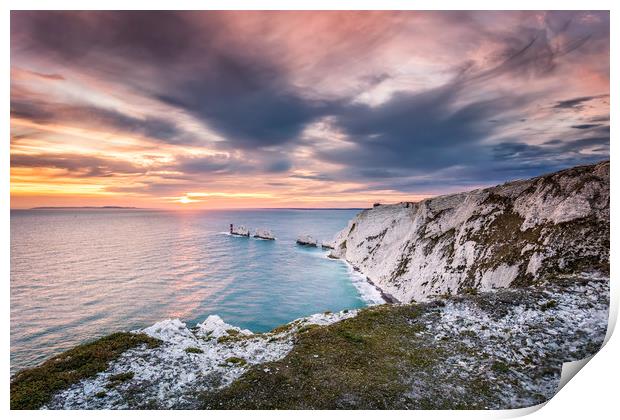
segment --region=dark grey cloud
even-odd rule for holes
[[[606,94],[602,94],[598,95],[578,97],[570,99],[559,101],[553,105],[553,109],[582,109],[586,103],[592,100],[601,98],[609,96]]]
[[[273,173],[277,173],[288,172],[292,167],[292,162],[287,159],[280,159],[269,163],[266,168],[267,172]]]
[[[107,11],[11,11],[11,34],[19,48],[34,49],[48,55],[55,56],[62,60],[69,60],[76,64],[93,60],[99,64],[103,63],[101,54],[113,54],[117,57],[122,57],[133,62],[172,64],[183,55],[196,38],[192,26],[186,21],[187,13],[182,13],[163,11],[125,11],[121,12]],[[202,32],[208,30],[207,26]]]
[[[579,164],[597,162],[609,158],[609,127],[596,124],[579,128],[590,133],[591,137],[573,138],[567,129],[565,138],[548,140],[542,145],[534,145],[518,140],[490,142],[486,140],[502,134],[501,125],[490,123],[511,114],[525,103],[531,103],[534,98],[516,94],[458,105],[462,92],[468,85],[460,86],[458,81],[437,89],[415,95],[400,94],[381,105],[373,107],[358,105],[336,119],[334,123],[352,139],[348,146],[320,151],[320,159],[345,165],[345,169],[331,175],[336,179],[365,180],[369,190],[390,190],[421,193],[426,187],[430,193],[433,186],[463,186],[499,183],[515,178],[525,178]]]
[[[581,124],[577,125],[574,125],[570,127],[573,128],[581,130],[586,130],[599,127],[602,125],[600,124]]]
[[[497,131],[499,126],[488,122],[493,118],[510,113],[526,101],[526,96],[507,96],[486,99],[460,104],[463,92],[468,87],[459,79],[439,88],[420,93],[398,93],[380,106],[352,105],[343,109],[342,113],[335,118],[335,123],[339,129],[345,132],[351,141],[347,146],[319,151],[320,159],[348,166],[364,178],[400,177],[398,170],[406,169],[411,172],[422,172],[457,165],[472,165],[486,160],[481,143]]]
[[[490,139],[501,135],[506,123],[512,121],[528,121],[518,114],[523,107],[545,98],[544,94],[529,94],[521,92],[503,92],[477,99],[475,93],[481,86],[486,85],[501,77],[549,77],[554,75],[561,60],[580,49],[587,49],[594,36],[588,31],[574,31],[569,18],[559,25],[560,18],[556,15],[552,31],[522,27],[516,32],[497,34],[497,40],[504,43],[504,50],[488,68],[478,68],[465,64],[455,79],[438,88],[419,93],[400,92],[379,106],[349,105],[341,107],[334,120],[337,128],[346,134],[351,142],[346,146],[324,149],[318,153],[318,158],[347,166],[338,175],[350,179],[361,179],[376,183],[377,188],[401,189],[408,185],[422,185],[419,177],[414,181],[400,182],[412,175],[457,171],[459,176],[450,179],[458,184],[462,179],[469,183],[489,182],[499,172],[502,178],[512,165],[515,175],[551,166],[549,156],[553,153],[571,154],[570,162],[589,158],[578,154],[577,149],[589,143],[605,144],[605,136],[594,139],[585,139],[556,147],[544,149],[519,141],[499,145],[495,148],[489,145]],[[588,101],[607,96],[602,95],[575,98],[554,104],[558,108],[578,108]],[[425,178],[425,182],[441,185],[438,178],[434,181]],[[581,126],[582,129],[604,129],[604,127]],[[603,159],[605,155],[597,155],[594,159]]]
[[[327,101],[306,100],[297,94],[285,91],[266,80],[259,86],[254,87],[247,91],[238,92],[235,79],[213,82],[205,80],[183,84],[172,93],[159,96],[160,100],[172,105],[178,106],[201,118],[228,140],[230,146],[245,149],[259,149],[264,147],[281,145],[296,141],[304,128],[319,117],[327,115],[336,108]]]
[[[369,188],[407,190],[426,185],[490,183],[509,175],[524,176],[566,165],[607,157],[609,125],[570,122],[585,138],[572,140],[556,139],[543,145],[528,145],[525,139],[496,140],[510,123],[525,120],[521,110],[539,101],[549,103],[545,93],[490,90],[497,78],[541,78],[557,76],[559,66],[567,60],[580,60],[592,51],[604,51],[608,46],[608,13],[594,13],[601,24],[589,25],[572,13],[545,13],[546,28],[523,26],[482,34],[502,46],[483,69],[464,61],[456,77],[441,87],[417,92],[398,92],[378,106],[356,103],[353,98],[319,98],[301,90],[290,81],[289,71],[269,48],[260,43],[236,43],[222,14],[209,12],[11,12],[12,56],[25,52],[69,63],[101,78],[123,78],[123,82],[140,93],[187,112],[219,133],[225,141],[218,143],[223,151],[240,151],[252,164],[225,154],[207,157],[181,157],[167,168],[191,175],[268,172],[285,174],[296,165],[288,155],[301,142],[300,135],[308,125],[326,116],[348,140],[315,150],[316,159],[342,165],[339,171],[293,176],[301,179],[365,181]],[[139,119],[111,110],[22,101],[17,94],[11,101],[11,114],[36,121],[55,121],[61,118],[98,124],[120,131],[141,134],[170,143],[200,144],[200,140],[163,118]],[[579,111],[591,101],[609,96],[604,93],[555,101],[551,106],[555,110]],[[481,26],[473,13],[446,13],[444,18],[476,28]],[[371,87],[392,77],[389,73],[368,74],[361,83]],[[149,70],[135,74],[134,68]]]
[[[498,169],[504,172],[520,169],[529,169],[528,175],[534,176],[535,172],[544,168],[548,172],[561,169],[563,167],[573,166],[582,163],[590,163],[608,159],[609,155],[609,137],[591,137],[566,140],[551,141],[541,145],[535,145],[513,142],[504,142],[493,146],[493,152],[500,164]]]
[[[598,122],[609,122],[610,118],[610,116],[608,115],[602,115],[590,119],[590,121],[595,123]]]
[[[228,147],[254,149],[294,142],[307,124],[322,116],[329,114],[334,106],[330,101],[308,98],[288,84],[286,72],[268,50],[250,50],[258,46],[234,49],[224,38],[226,28],[218,13],[197,12],[12,12],[12,30],[23,46],[56,57],[104,74],[126,74],[127,83],[141,84],[140,80],[132,80],[131,70],[135,65],[148,66],[154,71],[147,87],[140,87],[148,94],[166,103],[183,109],[199,118],[226,138]],[[26,40],[18,38],[24,33],[24,26],[28,28]]]
[[[435,194],[438,186],[443,186],[443,193],[456,192],[482,185],[493,185],[517,179],[524,179],[564,169],[573,166],[598,162],[609,159],[609,138],[586,138],[567,141],[551,141],[543,145],[532,145],[513,141],[500,143],[489,147],[489,152],[494,157],[482,166],[468,165],[443,168],[431,172],[414,174],[407,170],[398,171],[398,177],[370,179],[367,186],[347,190],[346,192],[353,192],[393,190],[413,194]]]
[[[158,117],[147,117],[142,119],[129,116],[114,110],[87,105],[70,105],[47,102],[29,97],[22,98],[14,96],[11,100],[10,108],[11,116],[30,120],[39,123],[65,122],[77,126],[91,127],[96,126],[102,127],[112,132],[122,132],[132,134],[139,134],[171,144],[188,143],[194,143],[198,141],[178,128],[175,123]]]

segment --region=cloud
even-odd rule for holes
[[[11,115],[16,120],[87,128],[156,140],[171,154],[165,164],[152,158],[146,168],[111,164],[104,158],[69,155],[64,158],[43,151],[29,162],[89,175],[161,171],[159,183],[189,186],[207,179],[246,179],[247,189],[257,175],[268,177],[275,187],[285,175],[290,183],[359,184],[349,190],[442,191],[449,185],[489,184],[508,176],[523,176],[608,156],[609,12],[353,12],[11,12],[11,58],[17,70],[12,74]],[[29,127],[12,128],[12,139],[18,139]],[[216,134],[207,151],[203,133]],[[24,167],[27,161],[22,155],[15,163]],[[151,193],[159,193],[152,180]]]
[[[601,94],[599,95],[578,97],[566,100],[558,101],[552,108],[559,109],[575,109],[579,110],[583,108],[586,103],[595,99],[603,98],[609,96],[608,94]]]
[[[331,101],[314,98],[308,98],[288,84],[286,71],[267,50],[252,51],[241,46],[233,48],[225,32],[226,20],[218,13],[153,12],[46,12],[13,12],[12,30],[15,35],[25,34],[24,46],[98,72],[125,74],[129,83],[149,83],[145,93],[164,103],[180,108],[197,117],[226,138],[230,146],[245,149],[261,148],[295,141],[306,125],[319,117],[329,114],[332,107]],[[131,67],[148,66],[152,70],[146,80],[131,80],[131,73],[123,73]]]
[[[167,169],[181,172],[187,174],[196,174],[219,173],[229,172],[235,163],[230,157],[224,154],[217,154],[219,155],[203,156],[185,156],[177,157],[174,164],[170,165]]]
[[[101,177],[112,176],[120,174],[142,174],[146,172],[145,168],[137,166],[129,162],[123,161],[112,157],[105,158],[79,154],[45,154],[31,155],[11,154],[11,167],[22,168],[47,168],[60,169],[66,171],[66,175],[74,177]]]
[[[534,163],[538,164],[542,163],[547,164],[554,161],[577,161],[581,160],[590,161],[599,161],[607,158],[609,154],[601,153],[587,153],[588,149],[604,147],[609,147],[609,137],[593,137],[589,138],[581,138],[569,140],[560,140],[548,142],[543,145],[533,145],[524,143],[508,142],[500,143],[493,146],[493,152],[499,161],[516,166],[521,166]]]
[[[585,130],[593,128],[596,128],[602,126],[599,124],[581,124],[577,125],[574,125],[570,127],[573,128],[581,130]]]
[[[481,143],[497,132],[499,126],[488,122],[494,118],[510,114],[528,99],[526,95],[508,95],[462,103],[469,86],[458,78],[438,88],[419,93],[398,93],[380,106],[352,105],[343,109],[342,113],[335,117],[335,126],[346,134],[349,140],[344,146],[328,148],[319,152],[319,159],[349,166],[349,171],[365,178],[390,178],[402,176],[402,169],[411,173],[426,172],[456,165],[474,165],[487,159]]]
[[[267,83],[240,92],[235,80],[230,80],[228,86],[212,84],[208,81],[188,82],[171,94],[159,96],[161,100],[171,105],[180,107],[204,120],[219,133],[226,138],[230,146],[243,149],[258,149],[271,146],[277,146],[296,141],[304,128],[319,117],[327,115],[332,107],[328,102],[323,101],[307,100],[295,94],[289,93]]]
[[[127,11],[123,12],[103,11],[90,12],[84,11],[47,11],[43,12],[11,11],[11,34],[22,47],[34,48],[38,51],[61,60],[70,60],[76,63],[93,59],[100,63],[102,62],[101,52],[111,53],[135,62],[169,64],[180,58],[195,38],[192,32],[192,28],[180,13],[160,11]]]
[[[10,108],[12,117],[22,118],[39,123],[61,123],[84,127],[95,127],[113,132],[129,134],[136,134],[167,143],[175,144],[182,143],[193,143],[194,141],[171,121],[157,117],[138,118],[126,115],[114,110],[84,104],[78,105],[68,105],[61,103],[54,103],[30,97],[21,98],[12,96]]]
[[[281,159],[269,163],[267,167],[267,171],[271,173],[276,173],[287,172],[292,168],[292,164],[289,160],[285,159]]]
[[[41,79],[49,81],[61,81],[66,80],[65,77],[60,74],[52,73],[45,73],[23,69],[16,67],[11,67],[11,78],[12,80],[28,78]]]

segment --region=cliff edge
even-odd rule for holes
[[[593,165],[581,166],[530,179],[511,182],[499,186],[432,198],[421,201],[378,206],[361,212],[334,238],[332,256],[346,260],[384,291],[402,302],[427,301],[436,295],[453,294],[474,290],[485,291],[498,288],[530,285],[545,280],[548,275],[559,276],[591,271],[609,274],[609,160]]]

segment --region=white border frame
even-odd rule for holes
[[[471,0],[465,3],[454,0],[431,1],[365,0],[298,0],[294,2],[282,0],[264,0],[251,2],[239,0],[219,1],[177,0],[171,3],[159,0],[146,1],[114,0],[91,0],[87,2],[74,0],[56,0],[52,2],[39,0],[24,0],[20,1],[7,1],[0,19],[0,27],[3,34],[2,51],[3,64],[1,70],[3,77],[1,87],[4,100],[1,105],[0,120],[6,136],[1,146],[0,163],[2,174],[0,181],[0,236],[0,273],[3,285],[2,294],[5,314],[2,341],[6,361],[2,371],[2,408],[9,411],[10,299],[10,207],[9,203],[10,137],[9,102],[10,92],[10,10],[51,10],[55,9],[92,10],[168,9],[177,10],[277,10],[281,9],[292,10],[378,10],[382,9],[417,10],[460,10],[466,6],[468,10],[611,10],[611,38],[610,65],[612,70],[617,69],[618,19],[613,7],[614,2],[601,0],[577,1],[524,0],[520,1],[506,0],[501,2],[485,0]],[[614,277],[617,260],[616,246],[619,236],[612,210],[611,225],[611,300],[609,329],[604,347],[581,372],[547,403],[537,407],[515,410],[485,411],[416,411],[412,413],[389,411],[297,411],[292,414],[301,419],[320,417],[341,419],[408,416],[419,418],[509,418],[527,414],[536,411],[530,418],[561,418],[582,420],[586,417],[611,418],[610,413],[618,412],[617,393],[619,367],[620,343],[618,338],[611,336],[616,323],[620,290]],[[23,412],[13,411],[9,415],[19,418],[75,418],[87,415],[94,418],[114,417],[135,418],[144,414],[136,411],[114,412],[105,411],[89,412]],[[215,419],[246,416],[277,418],[288,417],[292,413],[283,411],[257,412],[212,412],[195,411],[183,412],[183,416],[198,417],[208,416]],[[620,92],[617,76],[612,71],[611,76],[610,92]],[[614,190],[614,180],[618,182],[618,172],[615,165],[611,165],[612,194]],[[169,416],[172,412],[150,412],[146,415],[160,418]],[[614,137],[616,114],[612,110],[610,139]],[[611,209],[618,209],[618,196],[611,195]],[[611,156],[615,148],[611,144]],[[535,411],[545,405],[543,410]]]

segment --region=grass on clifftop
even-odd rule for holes
[[[403,406],[402,396],[412,387],[401,373],[409,371],[433,371],[435,363],[446,356],[440,345],[429,346],[427,341],[419,337],[425,329],[424,323],[418,319],[424,309],[419,305],[388,306],[384,305],[362,310],[357,316],[328,326],[317,326],[297,336],[295,347],[286,357],[278,361],[254,366],[232,385],[217,392],[203,394],[204,408],[217,409],[337,409],[342,408],[385,409]]]
[[[356,316],[330,325],[316,326],[296,335],[294,348],[282,359],[249,367],[245,373],[225,388],[201,394],[202,408],[211,409],[501,409],[530,407],[550,399],[557,388],[563,361],[581,359],[598,351],[604,337],[605,323],[594,330],[565,327],[569,318],[585,319],[608,305],[602,281],[572,278],[547,284],[546,288],[522,288],[440,298],[431,302],[394,305],[382,305],[361,309]],[[575,299],[573,294],[587,286],[589,299]]]
[[[124,351],[145,344],[152,348],[157,347],[161,342],[144,334],[137,334],[125,332],[120,332],[106,336],[95,341],[81,345],[52,358],[37,367],[20,371],[12,379],[10,387],[10,409],[38,409],[49,401],[54,393],[67,388],[73,384],[107,369],[109,363],[121,355]]]

